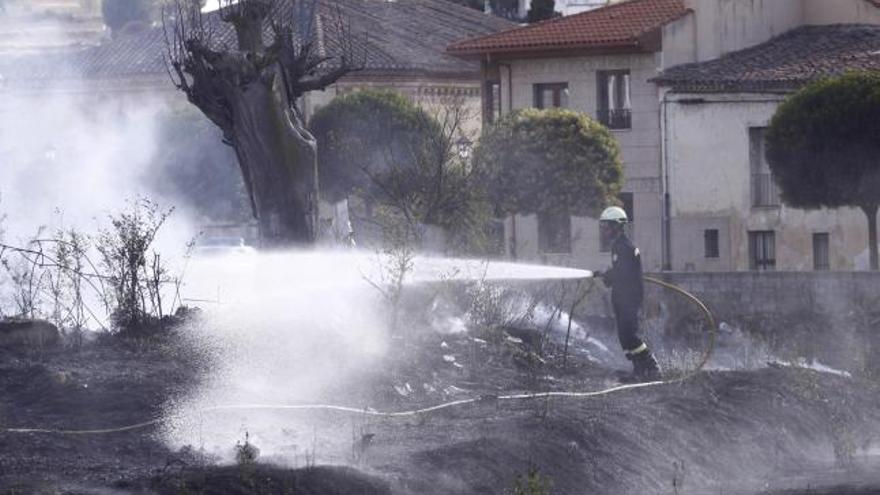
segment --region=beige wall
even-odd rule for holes
[[[703,61],[716,58],[724,54],[758,44],[802,24],[803,20],[802,0],[686,0],[687,4],[694,10],[697,45],[696,49],[697,61]]]
[[[804,4],[805,24],[814,25],[844,23],[857,23],[880,24],[880,9],[867,0],[803,0]]]
[[[780,101],[780,95],[681,95],[670,96],[667,108],[668,149],[670,184],[672,203],[672,270],[704,270],[708,271],[745,270],[749,269],[748,230],[775,230],[777,270],[809,270],[813,268],[812,233],[827,232],[830,236],[830,261],[832,269],[856,269],[855,257],[867,247],[867,222],[862,211],[848,208],[808,211],[784,207],[752,208],[750,186],[750,164],[749,127],[766,127]],[[708,259],[704,257],[703,229],[719,229],[720,259]],[[706,103],[678,103],[674,100],[702,98]]]
[[[660,70],[678,65],[697,61],[696,20],[695,14],[689,14],[681,18],[665,25],[662,30],[662,44]]]
[[[656,86],[647,81],[656,75],[660,57],[660,53],[514,60],[508,63],[513,80],[512,95],[507,65],[503,63],[500,70],[502,85],[502,108],[505,113],[509,112],[511,95],[513,108],[533,107],[533,86],[539,83],[567,83],[569,90],[567,107],[595,117],[597,109],[597,70],[630,69],[631,79],[632,129],[612,131],[620,143],[626,180],[623,190],[634,194],[635,225],[633,236],[643,253],[643,262],[647,270],[658,270],[661,264],[660,199],[659,167],[660,147],[659,106]],[[598,252],[598,228],[592,219],[574,219],[572,227],[574,260],[563,263],[572,265],[594,267],[596,262],[608,257]],[[537,251],[537,225],[527,223],[517,226],[517,244],[525,247],[516,251],[521,259],[541,260],[542,256]]]
[[[516,243],[516,259],[522,261],[534,261],[548,264],[574,267],[594,270],[607,268],[610,264],[610,254],[606,252],[600,252],[599,228],[597,219],[585,217],[572,217],[572,253],[541,253],[538,248],[538,223],[536,215],[517,215],[515,220],[516,224],[514,237],[513,217],[505,220],[505,231],[508,237],[507,242],[507,255],[513,257],[513,243]]]

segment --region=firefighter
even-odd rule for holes
[[[600,217],[600,234],[605,242],[611,242],[612,266],[608,271],[596,273],[611,290],[611,298],[617,326],[619,341],[626,356],[633,364],[633,371],[630,380],[642,382],[660,380],[660,372],[658,363],[645,342],[638,337],[638,313],[643,297],[643,284],[642,267],[639,249],[634,246],[623,230],[628,220],[625,211],[617,206],[604,209]]]

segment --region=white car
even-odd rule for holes
[[[237,237],[209,237],[200,240],[197,242],[193,252],[194,256],[238,255],[249,255],[257,253],[256,249],[246,244],[243,238]]]

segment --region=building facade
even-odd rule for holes
[[[781,202],[764,154],[764,131],[784,97],[810,81],[852,70],[880,70],[880,24],[834,24],[798,27],[757,46],[705,62],[680,66],[668,70],[655,81],[661,86],[666,168],[670,195],[671,268],[678,270],[847,270],[867,268],[867,219],[860,209],[849,208],[806,210],[788,207]]]
[[[691,77],[743,52],[767,63],[767,75],[791,63],[765,44],[812,25],[814,39],[833,37],[835,24],[880,25],[880,4],[870,0],[630,0],[572,16],[461,42],[449,47],[452,54],[482,60],[484,77],[484,120],[489,122],[511,110],[525,107],[562,106],[586,113],[609,127],[621,144],[626,180],[620,200],[633,217],[632,233],[647,270],[849,269],[861,266],[855,261],[866,246],[866,221],[850,210],[807,212],[782,206],[763,156],[762,132],[783,97],[812,79],[852,69],[872,68],[871,40],[854,47],[823,50],[824,69],[804,75],[792,84],[776,87],[772,76],[760,90],[701,88],[671,82],[684,66]],[[567,230],[571,240],[562,253],[542,250],[544,231],[541,217],[507,219],[508,243],[520,258],[587,267],[607,265],[594,219],[572,217],[570,224],[547,218],[544,223]],[[730,78],[743,78],[749,65]],[[776,84],[788,76],[777,74]],[[858,63],[846,62],[860,56]]]
[[[481,59],[484,69],[484,120],[489,122],[518,108],[559,106],[583,112],[605,124],[619,141],[626,178],[620,200],[633,220],[631,234],[641,251],[646,270],[662,269],[664,256],[662,207],[660,106],[656,85],[650,82],[662,65],[664,50],[663,27],[691,13],[682,0],[631,0],[551,21],[467,41],[451,46],[449,51],[462,57]],[[506,222],[508,252],[521,259],[591,268],[607,264],[609,257],[600,240],[597,220],[584,217],[561,219],[531,215],[510,217]],[[568,243],[547,243],[546,237],[564,237]]]

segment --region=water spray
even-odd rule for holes
[[[503,395],[486,395],[446,402],[423,408],[399,411],[380,411],[369,408],[359,408],[329,404],[242,404],[222,405],[203,408],[199,412],[208,412],[230,410],[275,410],[298,411],[330,411],[374,417],[397,418],[416,417],[459,406],[492,402],[544,399],[549,399],[554,397],[583,398],[599,397],[625,391],[683,382],[699,374],[710,359],[714,349],[717,326],[714,316],[707,306],[695,295],[676,285],[653,277],[645,276],[645,281],[682,295],[697,307],[705,317],[709,326],[707,346],[700,361],[694,369],[678,377],[655,381],[620,385],[596,391],[583,392],[571,391],[560,391]],[[86,435],[116,433],[145,428],[162,422],[163,418],[156,418],[145,422],[113,428],[84,430],[75,430],[32,428],[4,428],[0,431],[7,433],[36,433],[70,435]]]

